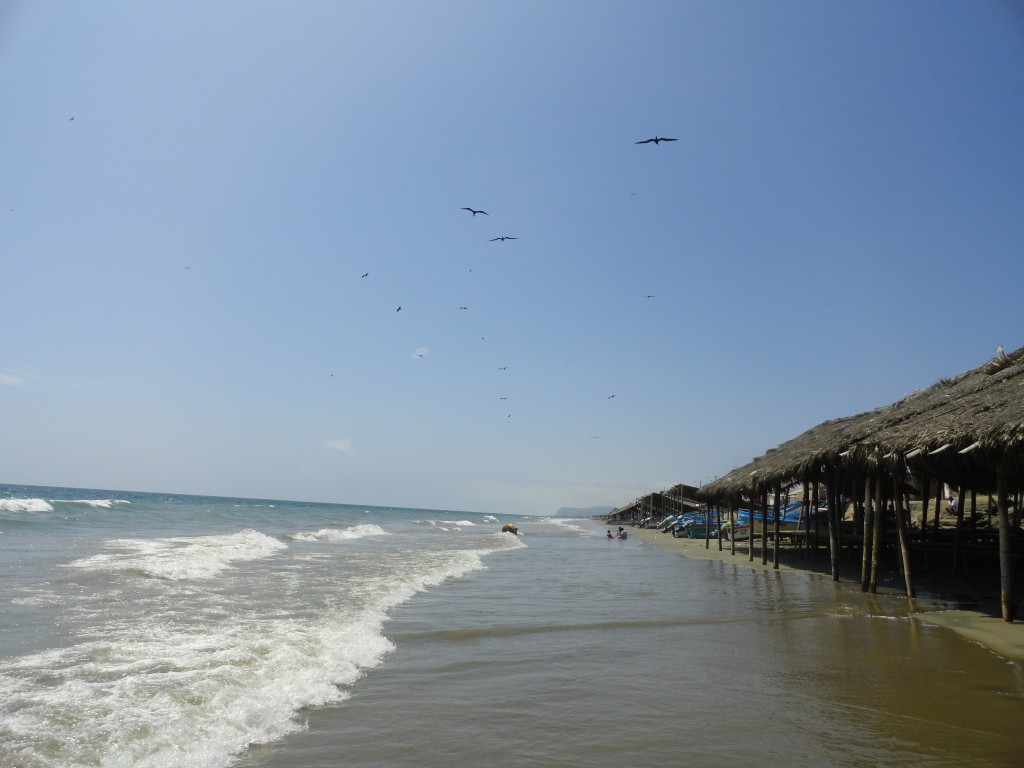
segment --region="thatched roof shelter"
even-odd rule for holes
[[[1024,489],[1024,347],[1009,354],[1000,353],[987,363],[912,394],[892,405],[856,415],[825,421],[700,489],[698,496],[707,501],[724,502],[804,480],[824,480],[839,466],[868,474],[882,464],[899,465],[978,490],[990,490],[996,486],[996,467],[1001,463],[1006,471],[1009,488]]]

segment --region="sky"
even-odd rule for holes
[[[439,0],[435,2],[0,0],[0,482],[521,514],[552,514],[561,507],[617,506],[677,483],[704,484],[825,420],[877,408],[1024,344],[1024,3],[992,0],[814,1]]]

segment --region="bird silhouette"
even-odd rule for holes
[[[466,210],[472,213],[472,214],[475,219],[475,215],[479,213],[486,215],[490,215],[486,211],[480,210],[475,210],[471,208],[467,207],[463,207],[462,210]]]
[[[655,143],[656,145],[663,141],[676,141],[679,139],[673,138],[668,138],[655,136],[655,137],[646,140],[634,142],[637,144]]]
[[[490,239],[490,242],[497,241],[502,241],[514,239],[518,239],[517,237],[507,236],[501,236],[494,238]]]
[[[396,310],[396,312],[400,312],[402,309],[401,305],[400,307],[399,305]]]
[[[612,399],[616,396],[613,394],[607,397],[609,398],[606,399]]]
[[[361,277],[364,278],[368,276],[369,274],[368,272],[363,274],[362,273]]]
[[[508,366],[503,366],[505,367],[499,367],[498,370],[508,370]]]

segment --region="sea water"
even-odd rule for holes
[[[1021,666],[941,628],[908,617],[905,599],[861,595],[805,573],[765,572],[729,562],[688,560],[633,539],[608,541],[595,521],[362,506],[9,486],[0,487],[0,768],[103,766],[237,766],[248,768],[355,766],[823,766],[1020,766],[1024,684]],[[505,521],[519,524],[520,536],[500,532]]]

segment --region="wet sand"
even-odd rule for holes
[[[932,581],[921,583],[916,582],[918,595],[926,591],[932,596],[945,597],[958,606],[952,609],[919,611],[913,614],[917,620],[946,627],[1014,661],[1024,662],[1024,622],[1007,623],[1000,618],[997,599],[991,597],[987,599],[957,594],[954,585]],[[754,541],[754,559],[750,560],[748,542],[736,542],[734,555],[731,542],[716,540],[677,538],[657,530],[631,527],[626,530],[631,538],[690,558],[719,560],[732,563],[738,568],[761,570],[774,568],[772,546],[769,542],[767,563],[763,565],[760,542]],[[792,546],[782,545],[779,554],[779,570],[831,575],[831,567],[827,548],[807,554]],[[888,572],[879,577],[878,593],[902,594],[904,589],[902,578],[898,573]],[[860,593],[859,564],[849,563],[840,573],[840,582],[853,591]]]

